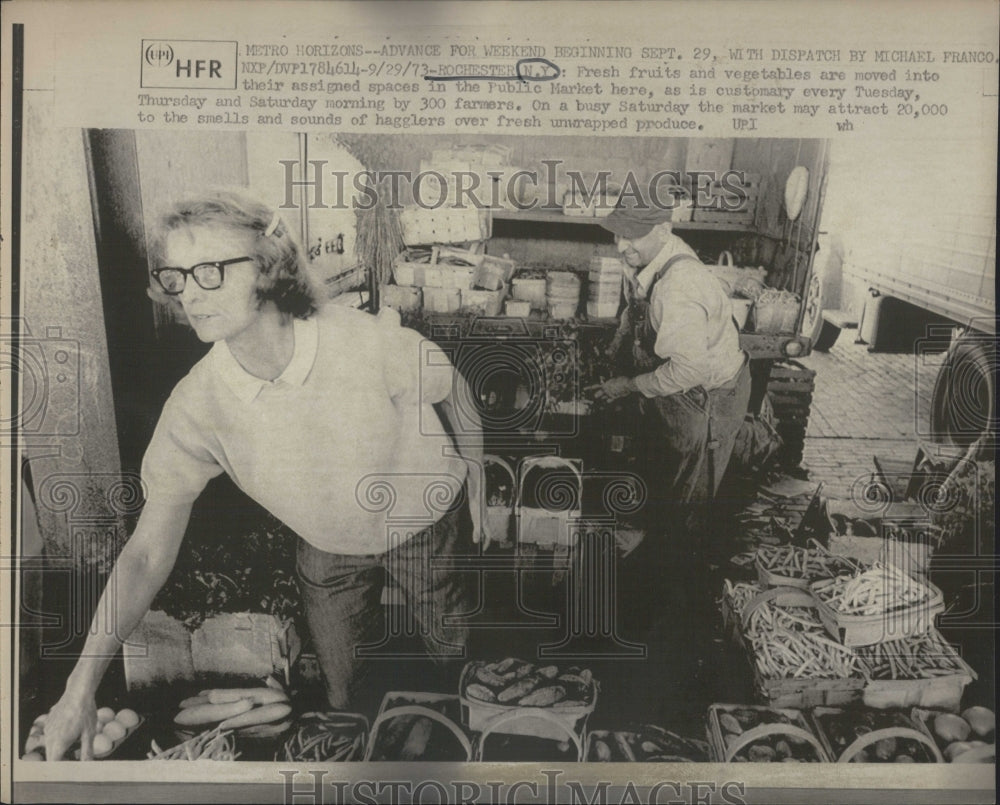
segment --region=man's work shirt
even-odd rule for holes
[[[677,236],[672,235],[661,251],[636,277],[635,292],[645,297],[657,272],[675,255],[687,254],[692,258],[679,260],[653,285],[649,305],[649,320],[656,333],[654,352],[665,362],[654,370],[636,377],[634,382],[645,397],[664,396],[702,386],[706,391],[719,388],[732,380],[743,366],[744,356],[739,344],[739,334],[732,317],[732,305],[721,284],[700,261],[694,251]]]
[[[224,342],[218,342],[176,387],[167,401],[143,461],[142,475],[149,500],[193,502],[211,478],[226,471],[240,488],[319,550],[343,554],[378,554],[387,550],[386,517],[411,519],[406,534],[434,523],[455,499],[464,482],[468,468],[456,452],[433,406],[451,394],[454,369],[443,352],[414,331],[400,326],[397,314],[387,311],[377,316],[331,305],[307,320],[294,320],[294,354],[282,375],[270,382],[246,373]]]

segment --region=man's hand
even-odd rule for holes
[[[92,745],[97,726],[96,703],[93,697],[77,698],[66,692],[50,712],[44,726],[45,754],[47,761],[56,761],[62,759],[68,749],[79,739],[81,746],[81,760],[92,760]]]
[[[621,398],[627,396],[632,393],[638,392],[638,388],[635,383],[634,379],[622,376],[618,376],[609,379],[598,385],[589,387],[585,390],[593,393],[594,399],[598,401],[610,402]]]

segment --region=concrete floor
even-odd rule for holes
[[[814,353],[801,360],[802,364],[816,371],[815,387],[804,449],[803,464],[811,480],[824,482],[824,495],[846,499],[871,475],[873,454],[912,463],[921,435],[926,436],[929,425],[929,404],[936,374],[943,360],[943,354],[917,355],[913,353],[870,353],[866,345],[854,343],[854,331],[844,331],[829,353]]]

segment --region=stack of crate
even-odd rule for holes
[[[709,223],[748,228],[754,224],[757,202],[761,187],[761,178],[758,174],[730,171],[721,176],[711,177],[699,177],[697,183],[689,176],[684,188],[689,192],[694,205],[691,220],[698,223]]]
[[[778,456],[780,465],[787,468],[794,468],[799,466],[802,460],[804,442],[815,382],[816,371],[807,368],[795,361],[789,361],[772,364],[767,390],[776,419],[776,429],[782,440],[783,444]]]

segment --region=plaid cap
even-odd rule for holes
[[[602,227],[621,237],[632,240],[645,236],[657,225],[672,220],[671,203],[673,198],[665,192],[659,204],[651,198],[643,187],[638,194],[629,189],[621,196],[614,210],[600,221]]]

